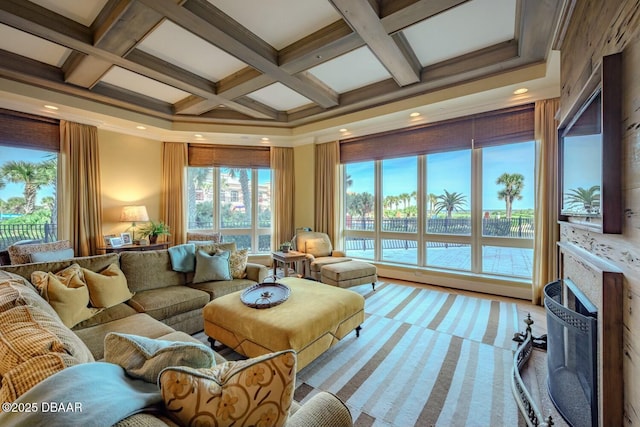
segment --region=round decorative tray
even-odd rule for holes
[[[245,290],[241,295],[241,301],[246,305],[250,307],[260,309],[269,308],[280,304],[287,300],[290,294],[290,289],[285,285],[278,283],[258,283]]]

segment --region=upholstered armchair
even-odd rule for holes
[[[319,232],[300,232],[292,240],[292,249],[306,254],[310,270],[308,273],[309,276],[317,280],[321,280],[321,270],[323,266],[336,263],[351,261],[344,252],[334,250],[328,234]]]

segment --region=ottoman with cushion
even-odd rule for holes
[[[352,260],[340,263],[331,264],[323,266],[321,270],[321,280],[323,283],[344,288],[369,283],[371,283],[374,290],[377,279],[377,270],[375,266],[365,262]]]
[[[289,277],[277,281],[286,285],[291,289],[289,298],[284,302],[271,308],[259,309],[249,307],[242,303],[240,296],[242,292],[238,292],[217,298],[206,305],[203,312],[205,333],[213,340],[217,341],[248,357],[255,357],[268,353],[291,349],[297,351],[297,370],[303,368],[354,329],[359,330],[359,326],[364,320],[364,297],[354,292],[329,286],[310,280]]]

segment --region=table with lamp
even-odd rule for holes
[[[170,243],[164,242],[149,244],[147,239],[140,239],[136,240],[135,234],[137,223],[150,221],[145,205],[129,205],[122,208],[120,219],[121,222],[130,222],[132,225],[125,230],[127,231],[131,230],[133,244],[128,244],[115,247],[111,246],[100,247],[98,250],[105,253],[116,253],[126,251],[146,251],[163,249],[167,249]]]

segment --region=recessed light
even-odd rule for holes
[[[519,88],[513,92],[513,94],[518,95],[523,94],[528,92],[528,89],[526,88]]]
[[[145,126],[139,125],[135,127],[138,129],[141,130],[146,130],[147,128]]]
[[[339,129],[340,132],[344,132],[343,133],[348,131],[348,129],[344,128]]]
[[[204,136],[200,134],[195,134],[194,137],[198,138],[202,138]]]
[[[410,115],[410,117],[416,117],[420,116],[420,113],[418,112],[412,112]]]
[[[58,110],[59,108],[59,107],[52,105],[44,105],[44,109],[45,108],[52,110]]]
[[[262,137],[261,140],[264,144],[265,143],[269,141],[269,138],[267,137]]]

